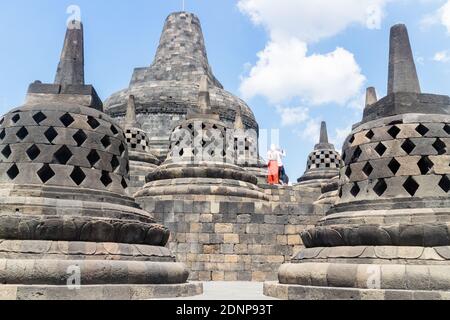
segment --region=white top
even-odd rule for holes
[[[277,161],[279,167],[283,166],[283,163],[282,158],[286,156],[286,155],[285,151],[280,150],[276,149],[278,150],[269,150],[268,153],[268,161]]]

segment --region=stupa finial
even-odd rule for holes
[[[128,101],[127,107],[126,118],[125,124],[127,127],[140,128],[140,126],[137,121],[136,118],[136,110],[135,99],[134,95],[130,95]]]
[[[378,101],[376,90],[374,87],[370,87],[366,89],[366,98],[365,105],[366,107],[370,106],[374,104]]]
[[[66,85],[85,85],[84,72],[84,43],[83,26],[81,22],[74,19],[69,25],[66,32],[63,48],[55,79],[55,84]]]

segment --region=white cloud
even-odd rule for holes
[[[333,36],[353,25],[359,25],[371,29],[380,28],[385,6],[390,0],[314,0],[239,0],[238,7],[244,14],[248,15],[254,24],[265,27],[270,37],[265,49],[258,53],[258,61],[250,70],[247,76],[243,77],[240,89],[243,96],[247,99],[257,96],[266,97],[273,105],[299,98],[303,104],[314,106],[329,103],[345,105],[359,99],[366,80],[353,54],[344,48],[337,48],[331,52],[323,54],[315,54],[308,51],[308,44],[319,41],[324,38]]]
[[[336,131],[335,135],[330,138],[330,140],[335,146],[337,151],[338,150],[340,152],[342,150],[343,144],[345,140],[350,134],[352,131],[352,127],[350,124],[350,126],[343,128],[337,128]]]
[[[313,0],[240,0],[238,4],[239,9],[250,17],[254,24],[262,25],[268,29],[272,39],[277,40],[284,37],[295,37],[300,40],[306,42],[317,41],[325,37],[329,37],[338,34],[352,24],[356,23],[371,29],[375,29],[379,28],[382,20],[385,4],[390,0]]]
[[[280,114],[282,122],[282,126],[291,126],[303,123],[304,122],[309,118],[309,109],[304,107],[285,107],[277,106],[277,112]]]
[[[259,61],[251,70],[248,77],[241,82],[241,91],[245,98],[249,98],[259,95],[266,97],[272,103],[278,103],[299,97],[307,103],[315,105],[333,102],[343,105],[360,92],[365,80],[358,65],[355,60],[353,54],[342,48],[338,48],[333,52],[322,55],[317,54],[307,55],[307,44],[295,38],[284,41],[271,41],[262,52],[258,53]]]
[[[450,61],[450,55],[448,51],[441,51],[439,52],[438,52],[434,55],[433,60],[437,62],[446,62]]]
[[[298,135],[301,138],[306,141],[313,142],[314,142],[315,145],[319,141],[321,125],[321,121],[317,119],[312,119],[308,120],[305,126],[302,130],[297,130],[295,131]]]
[[[450,0],[448,0],[446,3],[433,13],[425,16],[421,21],[421,23],[422,27],[426,28],[431,26],[440,24],[444,26],[447,30],[447,31],[450,35]]]

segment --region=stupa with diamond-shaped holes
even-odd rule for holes
[[[201,285],[186,283],[189,273],[184,265],[175,262],[175,258],[165,246],[169,238],[169,230],[156,223],[152,215],[144,211],[125,193],[129,183],[129,161],[126,137],[123,131],[110,117],[103,113],[103,106],[93,87],[84,83],[83,25],[75,20],[67,31],[60,63],[54,84],[33,83],[29,88],[25,105],[11,111],[0,120],[0,296],[5,299],[139,299],[193,295],[201,293]]]
[[[396,25],[391,28],[388,95],[377,102],[375,90],[370,88],[367,94],[367,102],[362,122],[356,125],[344,145],[342,157],[345,164],[340,173],[339,200],[315,228],[305,231],[301,235],[306,248],[293,258],[292,263],[283,265],[279,272],[279,283],[265,283],[265,294],[287,299],[450,299],[450,150],[450,98],[446,96],[421,93],[407,30],[404,25]]]

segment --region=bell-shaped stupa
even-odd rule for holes
[[[75,21],[69,25],[55,83],[47,85],[37,81],[29,87],[26,103],[5,115],[0,122],[0,297],[10,299],[139,299],[199,294],[201,286],[186,283],[189,274],[185,266],[176,262],[170,251],[165,247],[170,235],[168,229],[156,223],[152,215],[142,210],[126,192],[129,182],[129,162],[127,145],[124,132],[111,118],[102,112],[102,104],[93,87],[84,84],[83,41],[83,28],[81,22]]]

